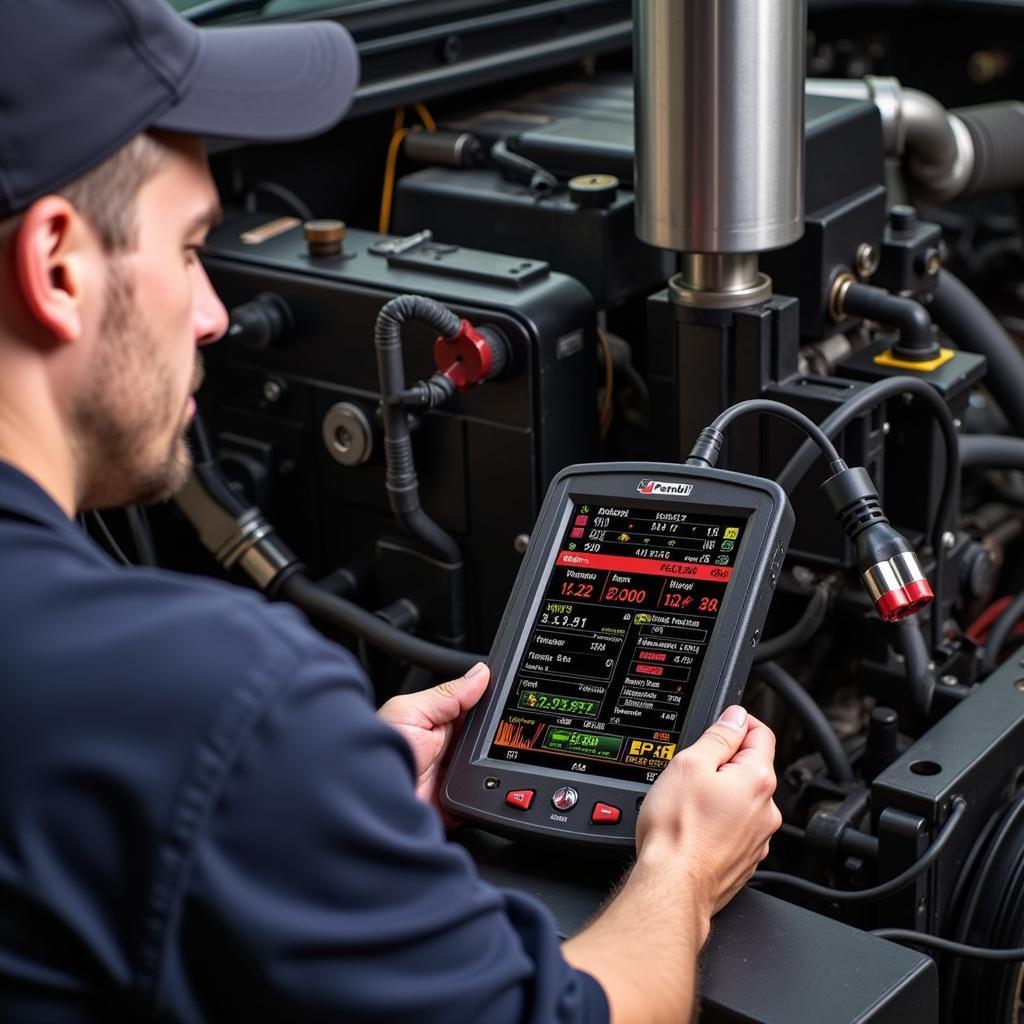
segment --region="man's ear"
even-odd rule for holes
[[[58,342],[67,343],[76,339],[83,330],[82,304],[89,254],[98,244],[86,222],[71,204],[63,197],[51,195],[39,199],[26,210],[17,228],[13,244],[15,271],[28,314],[48,334]]]

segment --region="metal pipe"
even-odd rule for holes
[[[803,233],[805,0],[638,0],[634,4],[634,47],[636,123],[636,225],[639,238],[662,248],[691,253],[754,253],[784,246],[798,239]]]
[[[961,118],[949,112],[933,97],[918,90],[903,87],[897,79],[890,77],[868,76],[859,80],[807,79],[806,94],[873,101],[880,112],[886,156],[905,158],[907,171],[921,198],[937,202],[951,198],[964,191],[971,179],[975,160],[975,149],[971,135]]]

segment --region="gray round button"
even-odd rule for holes
[[[571,787],[565,786],[555,791],[552,798],[552,803],[555,808],[559,810],[568,810],[575,806],[578,800],[578,794],[576,790]]]

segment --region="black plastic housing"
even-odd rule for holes
[[[270,289],[287,302],[296,319],[293,343],[257,351],[225,340],[205,350],[207,375],[201,400],[213,436],[267,445],[272,455],[264,513],[316,576],[364,559],[379,538],[396,534],[396,525],[388,506],[382,448],[377,437],[369,460],[354,466],[338,464],[323,437],[323,423],[332,407],[343,402],[359,409],[375,433],[380,389],[373,339],[374,323],[383,304],[398,294],[421,294],[441,301],[461,318],[498,329],[512,348],[508,371],[502,377],[456,394],[441,409],[412,412],[413,448],[423,508],[460,546],[466,569],[466,605],[470,648],[487,648],[521,561],[516,538],[529,532],[549,480],[566,464],[596,457],[597,444],[597,368],[593,301],[578,282],[554,272],[542,261],[428,244],[391,258],[371,251],[382,236],[350,228],[342,256],[311,258],[298,225],[254,246],[239,236],[275,217],[257,213],[232,215],[211,234],[203,259],[216,289],[230,306]],[[437,331],[410,323],[401,331],[407,381],[426,379],[434,372],[433,346]],[[396,581],[386,581],[378,595],[371,579],[361,599],[377,607],[396,589]],[[429,584],[418,568],[412,575],[424,584],[424,601],[429,603]],[[441,615],[438,636],[447,635]]]

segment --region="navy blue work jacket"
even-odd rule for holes
[[[537,902],[482,883],[463,849],[446,842],[438,814],[415,798],[412,756],[404,740],[374,714],[366,680],[354,658],[313,631],[297,611],[216,581],[115,564],[28,477],[0,462],[0,1021],[69,1024],[131,1020],[190,1022],[395,1022],[423,1024],[607,1021],[607,1003],[598,983],[564,963],[551,917]]]

